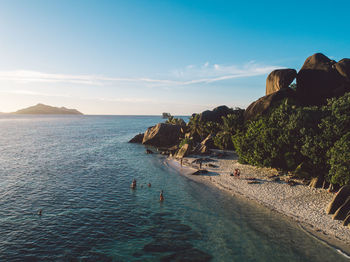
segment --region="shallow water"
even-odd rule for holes
[[[162,120],[158,117],[112,116],[0,116],[0,261],[187,261],[231,261],[347,261],[343,256],[308,235],[298,227],[266,209],[240,199],[233,198],[190,180],[165,166],[160,155],[147,155],[143,146],[126,143],[133,135]],[[136,190],[129,189],[132,178],[137,178],[138,186]],[[159,203],[159,191],[163,189],[166,201]],[[39,209],[43,210],[42,216],[36,215]],[[153,185],[149,188],[145,185],[149,182]]]

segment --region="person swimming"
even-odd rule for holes
[[[136,179],[133,179],[131,186],[132,189],[136,189]]]
[[[38,212],[38,215],[41,216],[42,214],[42,210],[41,208]]]
[[[151,187],[151,183],[148,183],[148,187]]]
[[[160,197],[160,201],[164,201],[163,190],[161,190]]]

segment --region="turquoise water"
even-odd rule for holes
[[[306,234],[296,226],[264,208],[258,207],[247,201],[236,199],[187,179],[164,165],[164,159],[158,155],[147,155],[143,146],[126,143],[131,137],[162,120],[158,117],[112,116],[0,116],[0,261],[341,261],[346,260],[334,250]],[[134,177],[138,180],[138,188],[132,191],[129,186]],[[159,191],[164,190],[165,202],[159,203]],[[43,209],[42,216],[36,215],[39,209]],[[150,182],[150,188],[145,185]]]

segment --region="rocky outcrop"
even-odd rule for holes
[[[321,188],[323,186],[324,178],[320,177],[315,177],[313,178],[312,178],[309,184],[309,187],[312,188]]]
[[[215,146],[214,147],[213,135],[209,134],[200,144],[198,144],[194,150],[194,153],[197,154],[208,154],[210,153],[210,149],[214,148]]]
[[[168,124],[162,123],[160,123],[152,127],[148,128],[144,135],[143,139],[142,144],[148,145],[156,147],[162,147],[167,148],[171,147],[175,145],[179,142],[180,134],[181,136],[181,126],[177,125]]]
[[[233,109],[229,108],[226,106],[221,106],[214,108],[212,111],[208,110],[205,111],[200,114],[200,120],[204,122],[212,121],[213,122],[222,123],[222,117],[226,117],[229,114],[233,113]]]
[[[344,220],[343,222],[343,226],[349,226],[350,222],[350,214],[348,215],[347,216]]]
[[[175,159],[176,158],[180,159],[188,155],[190,151],[190,145],[188,144],[184,144],[177,152],[175,155]]]
[[[345,93],[349,86],[344,81],[344,77],[340,74],[347,75],[349,67],[347,59],[343,60],[337,65],[336,61],[332,60],[320,53],[316,53],[306,59],[303,66],[297,74],[297,91],[298,97],[303,104],[308,105],[320,105],[325,103],[326,99],[342,95]]]
[[[350,186],[348,185],[344,186],[343,186],[334,197],[333,199],[328,206],[326,210],[326,213],[329,214],[334,214],[336,211],[338,209],[344,204],[346,200],[350,195]]]
[[[297,76],[297,71],[294,69],[278,69],[280,70],[275,70],[271,72],[268,76],[266,80],[266,95],[268,95],[278,91],[282,89],[283,88],[288,88],[289,86]]]
[[[344,220],[346,218],[350,211],[350,197],[348,197],[344,203],[344,204],[339,207],[334,214],[332,218],[332,219],[337,220]]]
[[[295,99],[296,96],[295,91],[289,88],[284,88],[280,90],[269,95],[262,97],[248,106],[244,113],[244,119],[245,121],[252,120],[268,111],[270,108],[280,101],[286,98],[291,98]]]
[[[146,149],[146,154],[153,154],[153,151],[149,149]]]
[[[144,133],[139,133],[141,134],[138,134],[132,138],[129,142],[130,143],[142,143],[144,135]]]
[[[342,77],[344,82],[350,83],[350,59],[345,59],[347,58],[340,60],[339,62],[335,64],[335,67],[338,72]]]

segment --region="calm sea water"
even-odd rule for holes
[[[126,142],[134,135],[161,121],[160,117],[110,116],[0,116],[0,261],[277,261],[345,261],[344,257],[277,215],[243,200],[238,200],[187,179],[164,165],[164,159],[158,155],[147,155],[143,146]],[[138,190],[130,190],[130,184],[134,177],[138,182]],[[159,203],[159,191],[164,190],[165,202]],[[36,215],[39,209],[43,209],[42,216]],[[151,189],[145,185],[150,182]]]

